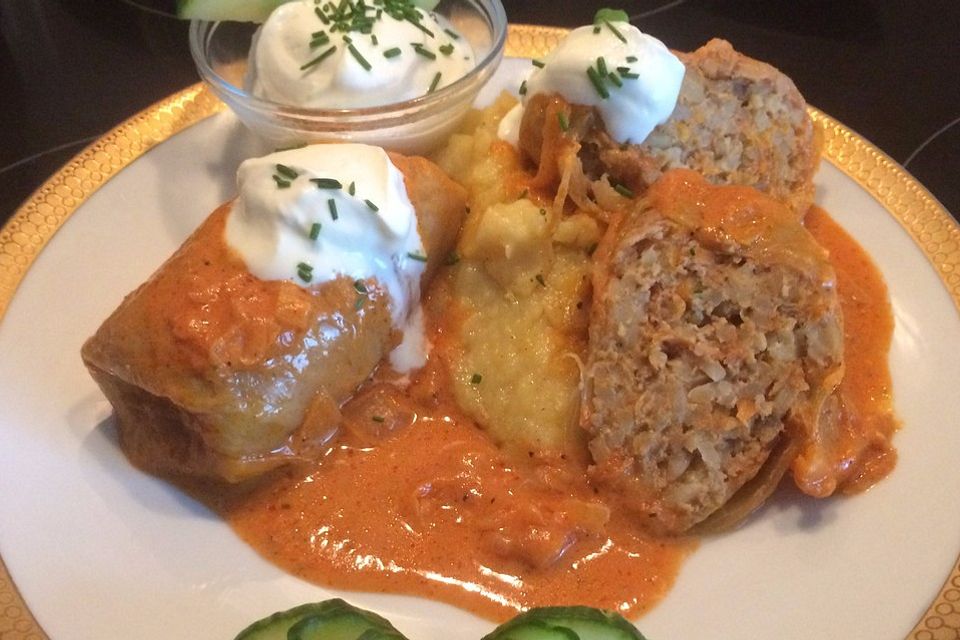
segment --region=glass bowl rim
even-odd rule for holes
[[[470,0],[489,9],[490,24],[493,36],[491,50],[469,72],[452,83],[433,92],[404,101],[369,107],[328,109],[295,106],[257,97],[232,83],[214,70],[206,54],[209,37],[222,21],[191,20],[189,30],[190,50],[200,76],[219,92],[223,92],[261,113],[269,113],[313,120],[336,119],[342,121],[346,118],[365,119],[369,117],[396,115],[400,112],[421,111],[443,103],[473,88],[503,55],[508,30],[505,10],[500,0]]]

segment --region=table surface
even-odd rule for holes
[[[692,50],[713,37],[724,37],[742,52],[773,64],[792,77],[809,103],[842,121],[906,167],[957,217],[960,213],[960,50],[957,38],[960,4],[957,0],[725,0],[621,0],[634,24],[678,50]],[[188,50],[187,25],[171,16],[175,0],[0,0],[0,224],[4,223],[29,195],[76,153],[117,124],[155,102],[199,80]],[[607,0],[503,0],[511,21],[571,27],[590,22],[596,7],[618,4]]]

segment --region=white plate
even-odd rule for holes
[[[24,599],[46,633],[56,640],[127,638],[146,640],[229,638],[251,621],[273,611],[338,594],[388,617],[413,640],[480,637],[494,625],[451,606],[412,597],[333,592],[284,574],[240,541],[222,521],[166,483],[132,469],[113,440],[109,406],[80,363],[80,345],[128,292],[145,279],[214,207],[232,195],[235,165],[258,148],[227,113],[221,113],[172,136],[126,167],[81,205],[36,259],[11,302],[0,329],[0,553]],[[684,565],[676,584],[664,601],[637,624],[651,638],[900,639],[908,634],[938,593],[960,552],[960,365],[960,319],[950,295],[921,249],[882,205],[836,167],[825,163],[817,178],[817,201],[863,244],[878,263],[889,285],[896,323],[891,355],[897,412],[904,425],[894,440],[900,456],[895,472],[863,496],[817,501],[782,491],[760,516],[736,533],[705,541]],[[516,87],[516,77],[528,63],[507,59],[496,77],[497,86]]]

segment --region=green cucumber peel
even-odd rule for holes
[[[532,609],[508,621],[483,638],[482,640],[559,640],[564,637],[555,632],[561,629],[574,635],[563,634],[568,638],[576,637],[580,640],[646,640],[642,634],[628,621],[617,613],[583,606],[549,607]]]
[[[579,636],[569,628],[551,626],[543,622],[534,620],[527,623],[527,624],[512,628],[502,640],[580,640]]]
[[[593,24],[596,25],[601,25],[607,22],[629,22],[629,16],[625,10],[606,8],[601,8],[595,13]]]
[[[211,21],[229,21],[263,23],[276,7],[292,0],[177,0],[177,16],[182,19],[191,19]],[[441,0],[412,0],[412,4],[425,11],[433,11]]]
[[[276,7],[290,0],[177,0],[177,16],[182,19],[192,19],[212,21],[230,21],[263,23]]]
[[[370,630],[370,623],[364,616],[353,612],[341,612],[331,615],[316,615],[305,617],[289,629],[287,636],[289,640],[355,640],[366,631]]]
[[[407,640],[403,635],[396,631],[387,631],[376,628],[372,628],[363,632],[356,640]]]
[[[306,604],[284,611],[278,612],[254,623],[239,633],[234,640],[311,640],[316,637],[325,640],[354,640],[363,636],[367,640],[407,640],[387,619],[372,612],[353,606],[341,599],[332,599],[320,602]],[[308,635],[325,626],[328,632],[320,635]],[[365,635],[373,630],[378,634]]]

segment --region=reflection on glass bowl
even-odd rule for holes
[[[384,106],[343,109],[320,109],[291,106],[253,96],[246,90],[244,82],[251,42],[258,25],[249,23],[193,21],[190,26],[190,49],[200,75],[247,127],[276,147],[324,141],[346,141],[371,144],[406,153],[423,153],[436,146],[453,132],[472,104],[478,92],[496,70],[502,57],[507,31],[506,15],[500,0],[443,0],[435,10],[449,21],[472,44],[477,64],[469,73],[451,84],[421,97]]]

